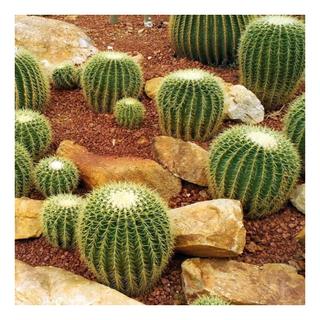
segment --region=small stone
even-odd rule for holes
[[[300,184],[302,185],[297,185],[296,187],[293,191],[290,196],[290,200],[295,207],[302,213],[305,214],[305,184]]]
[[[150,80],[147,80],[145,84],[145,88],[144,90],[147,96],[152,99],[155,99],[156,95],[163,80],[163,77],[158,77]]]

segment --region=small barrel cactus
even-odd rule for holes
[[[113,112],[116,102],[121,99],[127,97],[138,98],[142,90],[143,82],[143,75],[140,65],[131,57],[125,53],[113,51],[104,51],[93,56],[85,63],[81,79],[81,85],[86,100],[91,110],[95,112]]]
[[[58,65],[53,69],[52,76],[52,80],[55,87],[59,89],[67,89],[67,90],[76,88],[78,85],[78,79],[77,68],[71,63],[65,63]]]
[[[287,136],[294,144],[297,148],[303,162],[305,162],[305,94],[303,94],[293,101],[293,102],[289,107],[287,113],[284,118],[284,125],[283,130]]]
[[[196,60],[206,64],[224,65],[231,64],[236,62],[236,55],[239,39],[246,26],[254,17],[249,15],[171,15],[169,23],[169,33],[173,47],[178,56],[186,57],[192,60]]]
[[[203,295],[199,297],[192,302],[191,305],[229,305],[232,304],[224,299],[223,299],[218,296],[212,295]]]
[[[145,109],[143,105],[139,100],[132,98],[123,98],[117,102],[114,110],[114,114],[117,122],[119,125],[129,129],[133,129],[138,128],[140,127],[143,121],[145,112]]]
[[[45,116],[41,114],[37,111],[29,110],[15,110],[15,140],[19,142],[24,145],[34,159],[39,159],[48,149],[52,140],[52,133],[51,124]]]
[[[34,182],[37,189],[39,191],[46,197],[63,193],[72,193],[78,185],[79,177],[78,169],[74,163],[67,159],[62,157],[53,156],[41,159],[35,167],[34,172]]]
[[[222,121],[222,117],[224,105],[224,95],[223,90],[217,78],[207,71],[196,69],[188,69],[184,70],[179,70],[171,73],[164,78],[161,84],[156,97],[156,102],[159,115],[159,122],[162,134],[185,140],[207,141],[211,139],[214,135]]]
[[[28,51],[27,50],[16,47],[15,54],[15,109],[29,109],[41,111],[49,104],[50,96],[49,81],[40,63],[35,56]]]
[[[167,213],[167,205],[154,191],[146,187],[131,183],[120,182],[106,185],[94,190],[87,198],[87,205],[80,215],[77,230],[77,243],[82,257],[86,262],[99,281],[129,296],[135,296],[151,288],[159,279],[173,252],[173,233]]]
[[[305,65],[305,24],[301,21],[293,17],[287,16],[265,16],[253,20],[247,27],[241,38],[239,46],[239,61],[240,83],[254,93],[261,102],[266,111],[280,109],[282,105],[288,102],[298,85],[304,73]]]
[[[84,65],[80,65],[75,68],[75,75],[74,77],[77,89],[78,88],[82,88],[81,84],[81,80],[84,69]]]
[[[31,157],[29,153],[25,147],[19,142],[15,142],[15,197],[17,198],[25,196],[29,196],[30,189],[31,185],[32,172],[33,168],[33,162]]]
[[[59,194],[48,197],[40,216],[40,222],[43,229],[43,233],[48,242],[55,247],[60,247],[66,249],[72,248],[75,244],[75,231],[80,211],[85,207],[86,200],[76,195],[70,194]]]
[[[209,149],[209,159],[208,176],[210,192],[217,198],[223,198],[236,199],[241,201],[244,209],[244,216],[249,219],[254,219],[263,218],[278,211],[287,199],[299,176],[300,168],[300,158],[296,149],[290,140],[286,138],[284,134],[265,127],[245,125],[240,125],[228,129],[217,137],[211,145]]]

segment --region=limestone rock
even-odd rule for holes
[[[155,161],[148,159],[129,157],[112,157],[99,155],[89,152],[86,148],[76,144],[72,141],[67,140],[62,141],[56,153],[57,156],[62,156],[71,160],[77,165],[81,178],[85,185],[89,190],[107,183],[115,181],[129,181],[143,184],[159,193],[166,201],[169,201],[170,197],[180,193],[182,187],[180,179],[174,176]]]
[[[302,185],[299,185],[295,188],[290,196],[290,200],[293,205],[302,213],[305,214],[305,184],[300,184]]]
[[[40,200],[36,200],[30,199],[26,197],[20,198],[15,198],[15,240],[21,239],[34,238],[39,237],[42,233],[42,228],[39,222],[39,215],[44,205],[45,201]]]
[[[206,150],[194,143],[185,141],[171,137],[165,136],[156,136],[152,142],[151,149],[156,160],[170,171],[174,175],[186,181],[202,186],[208,186],[206,171],[209,161],[209,154]]]
[[[187,260],[182,263],[182,284],[187,301],[190,302],[195,299],[198,295],[208,294],[216,295],[231,302],[231,304],[248,305],[305,305],[305,278],[297,274],[297,270],[293,267],[285,264],[272,263],[261,266],[238,262],[233,260],[192,258]]]
[[[159,88],[163,80],[163,77],[158,77],[146,81],[145,85],[145,89],[144,90],[147,96],[152,99],[154,100],[158,91]]]
[[[175,236],[175,251],[198,257],[233,257],[242,253],[246,242],[246,232],[243,223],[243,213],[240,201],[225,199],[217,199],[213,200],[200,202],[179,208],[169,210],[169,215],[173,228]]]
[[[70,272],[54,267],[34,267],[15,259],[15,304],[18,305],[143,305],[137,301],[115,290],[101,284],[88,280],[81,276],[76,275]]]

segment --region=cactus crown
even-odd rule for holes
[[[224,299],[223,299],[218,296],[214,295],[203,295],[199,297],[192,302],[191,305],[229,305],[232,304]]]

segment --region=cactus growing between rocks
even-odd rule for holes
[[[57,66],[53,69],[52,76],[52,80],[55,87],[59,89],[67,89],[67,90],[76,88],[78,85],[78,78],[77,69],[73,64],[69,63],[64,63]]]
[[[27,50],[16,47],[15,52],[15,109],[30,109],[40,111],[48,105],[50,97],[49,84],[48,79],[40,63],[35,56],[28,51]]]
[[[265,127],[241,125],[233,127],[220,134],[211,145],[209,149],[209,158],[208,177],[210,192],[217,198],[225,198],[241,200],[244,210],[244,216],[249,219],[254,219],[263,218],[278,211],[289,196],[299,176],[300,168],[300,158],[296,149],[290,140],[286,138],[284,134]]]
[[[69,249],[73,247],[75,243],[75,231],[80,211],[84,208],[85,202],[86,200],[76,195],[68,194],[59,194],[48,197],[40,216],[40,221],[43,231],[43,233],[49,243],[55,247],[60,247],[65,249]]]
[[[52,140],[52,131],[50,123],[45,116],[36,111],[30,110],[15,110],[15,141],[17,141],[24,145],[33,158],[34,159],[39,159],[47,150]]]
[[[144,186],[132,183],[121,182],[108,184],[94,190],[87,198],[87,205],[80,215],[77,230],[77,241],[81,255],[99,281],[129,296],[135,296],[151,288],[159,279],[173,252],[173,233],[167,213],[167,205],[154,191]]]
[[[171,15],[169,23],[169,31],[171,42],[176,53],[180,56],[199,61],[205,64],[211,64],[222,65],[231,64],[236,62],[236,54],[239,39],[246,26],[254,17],[250,15]]]
[[[127,97],[138,98],[142,90],[143,82],[143,75],[140,65],[131,57],[125,53],[113,51],[105,51],[97,54],[90,58],[86,63],[82,74],[81,85],[83,89],[84,95],[90,109],[95,112],[113,112],[116,102],[121,99]]]
[[[79,177],[78,169],[74,163],[67,159],[62,157],[52,156],[47,158],[41,159],[35,167],[34,172],[34,182],[37,189],[46,197],[63,193],[72,193],[78,185]]]
[[[114,114],[117,122],[119,125],[129,129],[133,129],[138,128],[140,127],[143,121],[145,112],[145,109],[143,105],[139,100],[132,98],[123,98],[117,102],[114,110]]]
[[[285,16],[264,16],[256,19],[249,24],[246,29],[241,38],[239,46],[239,61],[240,83],[253,92],[258,98],[266,110],[274,110],[278,109],[289,100],[299,84],[300,80],[304,73],[305,65],[305,26],[303,22],[293,17]]]
[[[159,122],[162,134],[185,140],[207,141],[211,139],[222,122],[222,118],[224,103],[224,95],[223,90],[217,78],[207,71],[196,69],[188,69],[184,70],[179,70],[171,73],[164,78],[161,84],[156,97],[156,102],[159,115]]]
[[[230,305],[231,303],[223,299],[218,296],[210,295],[202,295],[193,301],[190,305]]]

